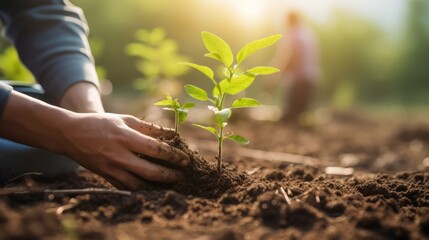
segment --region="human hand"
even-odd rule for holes
[[[188,156],[183,152],[164,143],[155,138],[162,136],[168,138],[174,137],[174,131],[151,124],[128,115],[106,114],[77,114],[78,117],[66,126],[62,134],[65,140],[63,146],[64,154],[73,159],[81,165],[89,170],[102,176],[118,189],[126,189],[135,190],[140,188],[145,185],[145,180],[168,183],[174,182],[181,179],[184,176],[177,170],[156,164],[148,160],[136,156],[137,153],[182,167],[188,165],[190,161]]]

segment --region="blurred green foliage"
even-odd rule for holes
[[[12,46],[7,46],[0,55],[0,78],[3,80],[12,80],[25,82],[32,83],[34,82],[34,78],[30,71],[20,62],[16,49]]]
[[[408,2],[409,8],[406,23],[398,49],[399,53],[398,60],[395,64],[392,78],[394,86],[394,91],[402,103],[407,104],[417,104],[422,102],[429,103],[429,1],[421,0],[412,0]]]
[[[316,27],[320,41],[321,60],[323,76],[322,95],[335,106],[340,106],[344,108],[350,107],[355,101],[377,101],[381,90],[386,84],[384,79],[379,77],[379,73],[388,71],[390,70],[379,65],[380,48],[384,42],[382,32],[375,25],[361,18],[342,12],[336,12],[331,22],[323,26]]]
[[[102,39],[98,38],[91,38],[90,37],[89,42],[91,49],[93,55],[96,60],[102,57],[104,49],[104,42]],[[97,64],[96,66],[96,70],[98,77],[100,80],[101,81],[105,79],[107,75],[107,73],[106,69],[102,66]]]
[[[139,90],[143,90],[151,93],[158,89],[160,81],[177,81],[176,78],[186,73],[188,69],[184,66],[178,64],[179,62],[188,61],[189,58],[178,53],[178,43],[173,39],[166,37],[166,29],[159,27],[152,30],[142,29],[138,30],[135,35],[138,42],[131,43],[126,46],[125,50],[128,55],[137,57],[138,59],[136,66],[137,70],[142,74],[142,77],[135,79],[133,85]]]
[[[428,105],[429,99],[429,2],[421,0],[408,0],[409,9],[403,25],[395,36],[389,35],[383,32],[378,26],[366,19],[341,11],[336,11],[331,21],[324,25],[313,25],[320,39],[321,59],[323,78],[320,97],[329,102],[335,107],[346,109],[356,104],[389,105]]]

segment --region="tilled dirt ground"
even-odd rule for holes
[[[186,181],[170,186],[156,186],[150,189],[132,193],[122,192],[96,192],[64,193],[54,191],[62,189],[110,188],[109,184],[95,175],[84,170],[78,174],[51,182],[26,178],[0,189],[0,239],[231,239],[429,239],[429,175],[427,166],[429,154],[429,125],[422,123],[391,122],[363,119],[351,116],[337,116],[329,124],[304,128],[281,123],[253,122],[236,121],[236,132],[247,136],[253,141],[246,149],[230,144],[225,145],[225,168],[221,175],[217,174],[214,162],[213,141],[195,128],[182,129],[192,149],[197,149],[211,164],[198,160],[192,167],[199,170],[197,174],[190,174]],[[329,172],[326,167],[340,166],[339,172]],[[48,192],[42,192],[46,189],[55,190]]]

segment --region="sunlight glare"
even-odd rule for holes
[[[206,0],[206,1],[217,4],[222,5],[226,8],[232,11],[237,20],[241,22],[256,22],[260,21],[264,17],[267,10],[267,2],[263,0]]]
[[[260,0],[235,0],[233,1],[227,1],[227,3],[231,4],[237,14],[246,21],[259,21],[262,16],[263,18],[264,12],[266,9],[266,4],[264,4],[264,1]]]

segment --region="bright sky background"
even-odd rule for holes
[[[405,15],[407,0],[207,0],[221,4],[225,4],[227,8],[232,8],[236,10],[238,16],[249,21],[256,21],[264,17],[271,17],[273,20],[273,24],[277,24],[282,21],[285,10],[289,7],[302,11],[306,15],[319,22],[324,22],[329,20],[332,11],[338,8],[347,10],[373,21],[389,33],[393,33],[402,23]]]
[[[385,29],[386,31],[391,32],[395,31],[399,27],[400,27],[405,17],[407,0],[336,0],[326,0],[316,1],[306,0],[302,0],[298,2],[306,3],[308,5],[320,5],[311,9],[317,13],[318,9],[325,8],[323,15],[319,16],[315,15],[318,17],[328,19],[330,10],[337,8],[341,8],[358,14],[368,19],[373,21]],[[290,2],[289,0],[284,2]],[[319,4],[314,4],[317,2]]]

